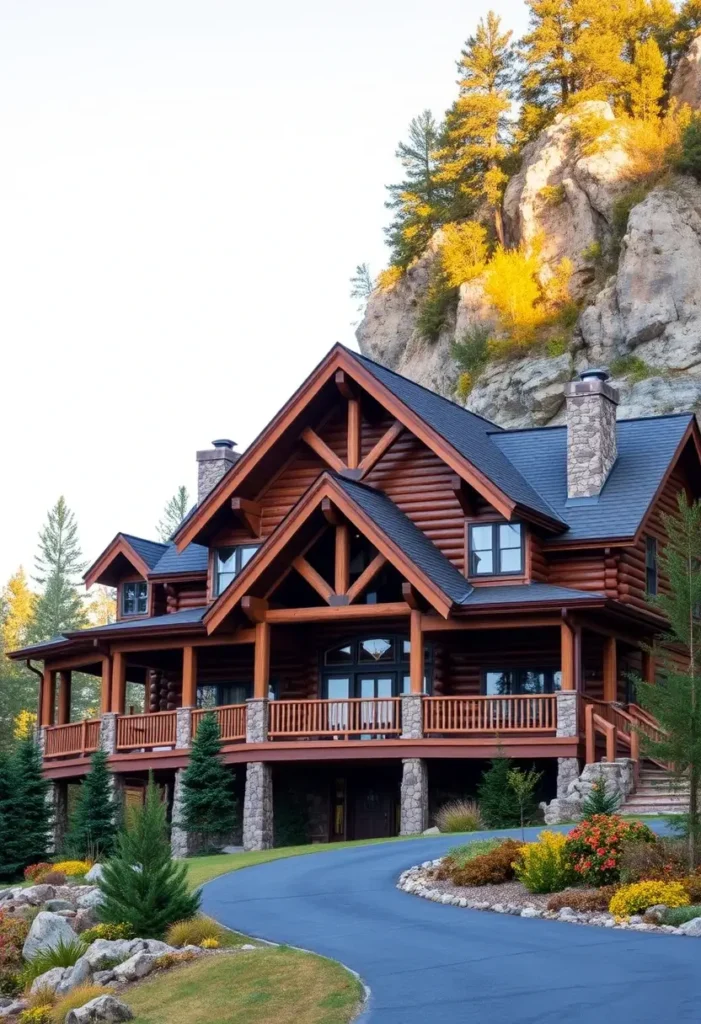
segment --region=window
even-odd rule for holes
[[[404,635],[371,635],[354,639],[324,651],[322,662],[322,694],[326,699],[341,700],[352,698],[388,698],[410,692],[410,677],[408,673],[408,663],[410,659],[410,640]],[[434,655],[432,644],[426,644],[424,654],[425,662],[424,693],[431,693]]]
[[[219,596],[236,577],[255,554],[258,549],[258,545],[240,545],[218,549],[215,555],[215,568],[214,597]]]
[[[497,523],[488,524],[470,524],[469,529],[469,567],[470,575],[500,575],[520,573],[523,571],[523,533],[521,524]]]
[[[130,616],[142,614],[146,614],[148,610],[148,584],[145,582],[129,582],[122,584],[122,600],[121,607],[123,616]]]
[[[505,669],[507,670],[489,670],[484,673],[484,679],[483,692],[487,695],[494,696],[517,695],[529,695],[558,692],[561,687],[561,671],[555,670]]]
[[[658,591],[657,543],[656,537],[646,537],[646,592],[650,595],[656,595]]]

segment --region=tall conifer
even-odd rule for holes
[[[439,127],[429,110],[425,110],[409,124],[408,141],[399,144],[396,154],[404,169],[404,177],[401,182],[387,186],[390,197],[385,205],[395,213],[392,222],[385,231],[391,252],[391,264],[404,269],[424,251],[432,235],[441,222],[442,214],[442,200],[441,191],[436,181],[436,168],[435,151],[439,136]]]
[[[81,628],[87,622],[82,599],[77,587],[84,564],[79,546],[77,522],[73,513],[62,495],[48,514],[47,521],[39,535],[39,553],[36,559],[36,572],[35,579],[43,588],[36,604],[34,620],[31,630],[31,639],[38,641],[48,639],[70,629]]]
[[[92,756],[90,770],[81,785],[77,802],[69,824],[69,830],[65,839],[65,847],[70,855],[80,859],[88,859],[101,860],[113,852],[116,830],[117,807],[114,801],[109,771],[107,765],[107,752],[98,749]]]
[[[223,838],[235,828],[238,820],[238,806],[233,790],[234,775],[224,763],[221,753],[220,732],[216,716],[212,713],[204,715],[192,744],[189,762],[183,776],[183,811],[180,825],[185,831],[198,837],[204,850],[211,850],[218,838]]]

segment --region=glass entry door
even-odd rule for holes
[[[361,739],[369,739],[373,736],[378,737],[378,730],[393,728],[396,715],[396,705],[392,700],[382,698],[392,698],[396,689],[396,674],[390,673],[379,675],[359,675],[356,679],[356,686],[357,696],[361,699],[360,712],[362,727],[374,732],[361,735]]]

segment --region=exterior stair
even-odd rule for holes
[[[688,810],[688,783],[676,780],[670,771],[644,761],[640,769],[638,784],[635,790],[622,805],[619,814],[667,814],[682,813]]]

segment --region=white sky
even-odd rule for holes
[[[118,530],[152,537],[164,503],[182,481],[195,491],[195,450],[224,435],[245,447],[335,341],[354,345],[355,304],[349,299],[349,276],[364,259],[375,273],[386,263],[384,185],[398,176],[394,150],[412,116],[429,106],[438,117],[455,96],[455,59],[489,3],[454,0],[270,0],[266,4],[240,0],[0,0],[0,526],[0,586],[21,562],[31,569],[39,527],[61,492],[77,515],[84,556],[92,561]],[[517,34],[525,28],[525,8],[514,0],[501,0],[493,5]]]

